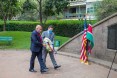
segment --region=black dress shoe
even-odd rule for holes
[[[49,70],[47,69],[50,69],[46,67],[45,69]]]
[[[30,72],[37,72],[37,71],[33,69],[29,69]]]
[[[39,72],[44,73],[48,71],[48,69],[44,69]]]
[[[55,69],[62,67],[60,66],[62,65],[58,65],[53,68]]]

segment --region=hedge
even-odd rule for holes
[[[47,30],[47,28],[49,25],[53,25],[55,34],[59,36],[70,37],[72,37],[77,34],[83,30],[83,20],[78,21],[80,20],[49,20],[45,25],[44,27],[43,25],[43,30]],[[9,31],[25,31],[32,32],[34,30],[36,25],[40,23],[39,22],[25,21],[10,21],[8,22],[7,23],[6,30]],[[3,21],[0,21],[0,31],[4,30],[3,29]],[[89,21],[93,24],[97,21]]]

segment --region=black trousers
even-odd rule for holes
[[[42,55],[42,51],[38,52],[32,52],[31,58],[30,61],[30,69],[34,69],[35,58],[37,57],[38,60],[40,65],[40,70],[42,70],[46,68],[44,61],[43,63]]]

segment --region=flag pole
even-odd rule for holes
[[[86,52],[87,60],[85,64],[88,65],[89,65],[88,54],[88,43],[89,43],[87,39],[86,48]],[[86,15],[85,14],[85,19],[83,19],[87,21]],[[86,26],[86,30],[88,28],[88,23]],[[88,31],[86,31],[86,32],[87,32]]]
[[[109,72],[107,76],[107,78],[109,78],[110,72],[112,68],[114,61],[117,53],[117,49],[116,51],[113,59],[111,66],[109,70]]]

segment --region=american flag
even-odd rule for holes
[[[80,61],[85,63],[85,61],[86,63],[88,59],[86,50],[87,40],[86,36],[87,30],[87,23],[85,18],[84,23],[84,32],[82,38],[82,43],[81,50]]]

